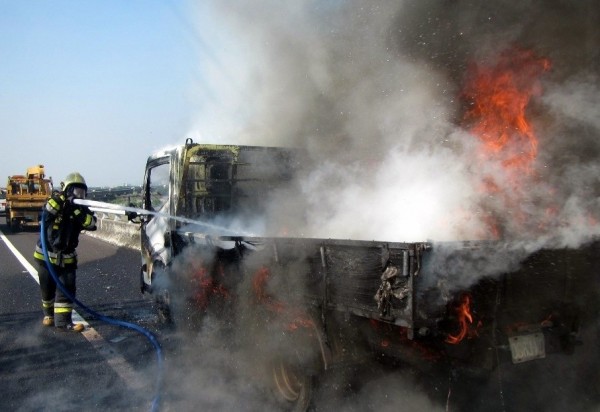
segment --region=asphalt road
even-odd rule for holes
[[[80,308],[75,309],[88,323],[86,331],[82,334],[63,332],[42,326],[41,300],[38,283],[5,242],[0,242],[0,276],[2,280],[2,297],[0,301],[0,410],[15,411],[51,410],[56,411],[85,410],[148,410],[155,391],[154,383],[156,354],[152,345],[145,336],[133,330],[109,325],[96,319]],[[140,293],[137,272],[139,265],[139,252],[113,246],[98,239],[82,236],[79,249],[80,259],[78,274],[78,299],[102,315],[134,323],[158,333],[150,299]],[[2,233],[26,261],[36,267],[32,255],[37,237],[35,230],[12,234],[1,224]]]
[[[226,411],[232,410],[259,411],[280,410],[270,393],[257,380],[257,364],[244,358],[243,351],[234,352],[209,319],[205,335],[189,330],[177,330],[160,324],[150,296],[140,292],[139,277],[140,256],[138,251],[116,246],[91,236],[81,235],[78,249],[77,298],[88,307],[105,316],[142,327],[156,338],[164,360],[161,385],[156,384],[159,374],[157,350],[145,335],[131,329],[108,324],[97,319],[82,308],[75,307],[82,319],[73,318],[86,324],[86,330],[81,334],[65,332],[42,326],[41,298],[37,281],[30,273],[37,268],[32,255],[39,234],[34,230],[13,233],[0,223],[0,276],[3,295],[0,301],[0,411],[151,411],[156,395],[160,396],[159,411],[207,410]]]
[[[156,394],[157,352],[145,336],[133,330],[104,323],[77,307],[88,326],[83,334],[59,332],[41,325],[39,285],[5,242],[0,240],[0,276],[2,280],[0,304],[0,411],[150,411]],[[390,368],[382,365],[364,364],[334,368],[321,377],[319,389],[314,392],[314,411],[503,411],[600,411],[599,325],[597,321],[582,335],[584,343],[571,357],[555,357],[520,365],[502,365],[485,381],[466,380],[459,375],[425,375],[406,368]],[[261,382],[260,364],[242,348],[231,346],[216,324],[228,319],[206,319],[202,333],[188,331],[178,332],[159,325],[150,297],[139,292],[139,252],[117,247],[98,239],[82,235],[79,248],[78,299],[94,310],[106,316],[139,325],[152,333],[160,344],[165,359],[162,384],[160,410],[260,411],[281,410]],[[37,237],[36,231],[10,233],[4,225],[0,225],[1,234],[29,264],[33,263],[32,254]]]

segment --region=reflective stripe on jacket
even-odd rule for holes
[[[75,252],[66,254],[62,253],[60,255],[56,252],[48,251],[49,258],[51,263],[57,266],[63,266],[68,264],[72,264],[76,263],[77,259],[77,253]],[[46,261],[44,256],[42,247],[36,244],[36,248],[34,252],[34,258],[39,259],[37,260]]]
[[[77,258],[76,249],[78,245],[79,234],[83,230],[91,231],[96,230],[96,218],[92,212],[87,207],[76,205],[68,201],[63,193],[54,193],[45,206],[45,233],[40,233],[41,236],[45,236],[47,248],[51,263],[58,266],[62,266],[72,264],[76,264]],[[45,261],[40,237],[37,243],[34,253],[34,258]]]

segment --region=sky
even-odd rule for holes
[[[183,142],[189,130],[194,109],[193,86],[200,74],[200,39],[191,25],[191,15],[184,1],[58,0],[0,0],[0,138],[3,156],[0,165],[0,175],[23,174],[27,167],[42,163],[56,184],[72,171],[79,171],[91,186],[114,186],[124,184],[141,184],[145,160],[150,153],[165,146]]]

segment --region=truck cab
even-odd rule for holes
[[[298,161],[292,150],[283,148],[227,145],[196,144],[190,138],[182,145],[152,154],[147,161],[143,185],[143,208],[149,212],[142,223],[141,232],[142,265],[141,274],[141,291],[151,291],[156,275],[170,264],[174,256],[181,252],[190,236],[217,242],[225,249],[234,247],[232,241],[220,241],[218,236],[248,233],[249,227],[246,223],[263,217],[268,205],[269,192],[289,181],[298,165]]]

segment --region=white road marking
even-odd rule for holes
[[[39,279],[37,270],[30,264],[14,246],[8,239],[0,229],[0,237],[5,243],[9,249],[13,254],[30,274],[39,285]]]
[[[85,330],[81,333],[96,350],[100,354],[104,357],[110,366],[124,381],[127,386],[131,389],[141,389],[146,385],[139,375],[129,364],[121,354],[117,353],[105,339],[77,312],[73,309],[73,321],[84,324]],[[28,272],[35,281],[39,284],[39,277],[37,271],[7,238],[0,229],[0,237],[14,255]]]

